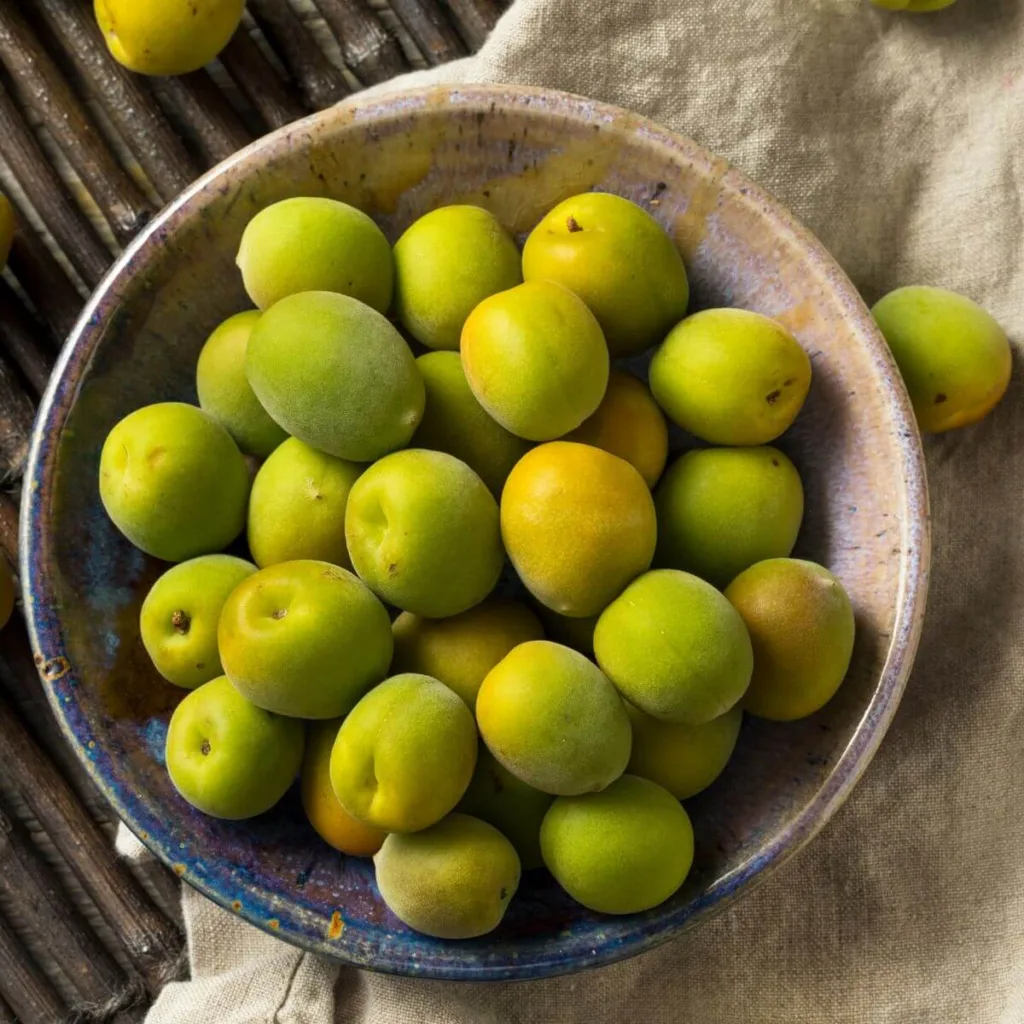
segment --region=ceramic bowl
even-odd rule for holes
[[[856,290],[818,242],[783,209],[740,173],[691,142],[631,113],[572,96],[522,88],[472,87],[410,92],[335,107],[264,138],[206,175],[161,213],[121,258],[92,298],[63,354],[39,415],[25,491],[22,546],[26,606],[38,663],[52,706],[69,740],[120,817],[179,876],[230,911],[298,946],[362,967],[425,977],[467,980],[544,977],[609,962],[644,950],[694,924],[745,891],[810,839],[838,808],[864,770],[891,720],[912,662],[923,611],[929,553],[926,486],[919,439],[898,373]],[[684,254],[693,286],[693,308],[726,305],[753,309],[786,323],[812,357],[815,379],[805,408],[782,442],[806,482],[807,514],[796,553],[825,563],[842,579],[857,609],[858,634],[851,670],[840,692],[823,711],[801,722],[782,725],[747,719],[729,769],[713,787],[689,803],[697,837],[695,867],[681,892],[649,913],[619,917],[592,915],[568,898],[543,871],[529,874],[498,931],[473,941],[441,942],[410,932],[388,912],[376,891],[371,863],[334,854],[307,827],[294,792],[273,812],[247,822],[229,823],[202,816],[175,794],[162,763],[166,724],[183,691],[162,683],[147,661],[136,626],[140,601],[163,567],[132,548],[103,515],[96,470],[104,435],[124,414],[151,402],[194,399],[194,366],[205,336],[220,320],[248,305],[233,261],[244,225],[263,206],[292,195],[328,195],[371,212],[393,241],[414,218],[443,203],[472,202],[491,208],[510,229],[524,233],[559,200],[590,188],[613,191],[642,204],[666,227]]]

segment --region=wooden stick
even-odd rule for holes
[[[152,215],[152,208],[139,188],[113,156],[88,113],[75,96],[70,86],[46,51],[40,46],[31,29],[13,3],[0,3],[0,58],[14,83],[14,91],[23,104],[37,114],[105,215],[116,237],[123,243],[133,237]]]
[[[408,69],[398,44],[369,9],[359,0],[313,0],[337,38],[346,64],[361,83],[367,85],[384,82]]]
[[[86,1001],[100,1003],[116,1000],[127,1006],[130,999],[130,983],[122,970],[102,946],[84,918],[70,901],[53,871],[43,860],[21,824],[0,805],[0,891],[40,940],[44,941],[56,964]],[[135,988],[136,1000],[141,994],[141,985]]]
[[[99,101],[163,199],[169,200],[190,184],[199,174],[200,169],[167,121],[144,79],[131,73],[111,56],[96,23],[91,2],[87,9],[80,0],[34,0],[34,5],[44,19],[80,78]]]
[[[67,187],[54,170],[11,96],[0,82],[0,137],[3,141],[3,158],[38,215],[88,287],[96,287],[113,258],[90,223],[77,206]],[[23,214],[21,223],[28,223]]]
[[[460,38],[435,0],[390,0],[390,5],[429,64],[436,66],[464,56],[467,51]]]
[[[160,80],[158,88],[165,101],[184,126],[188,126],[209,166],[219,163],[253,141],[252,135],[204,69],[184,76],[169,77]]]
[[[30,728],[34,740],[54,757],[64,777],[68,780],[76,794],[92,812],[93,817],[110,824],[116,820],[81,763],[65,739],[49,705],[41,685],[24,625],[19,619],[13,619],[8,627],[0,631],[0,693],[5,693]],[[93,809],[100,811],[98,816]]]
[[[18,564],[18,547],[19,513],[18,505],[8,493],[0,491],[0,550],[7,558],[12,568],[16,568]]]
[[[66,741],[43,693],[30,645],[22,623],[16,620],[0,632],[0,691],[5,692],[28,724],[37,742],[52,754],[65,778],[96,820],[113,824],[116,818],[83,766]],[[161,911],[177,925],[181,926],[181,882],[155,858],[137,869],[151,887],[153,897]],[[18,511],[10,497],[0,491],[0,547],[13,565],[17,565],[16,540]]]
[[[494,0],[440,0],[448,9],[464,41],[472,53],[479,49],[502,14],[502,6]]]
[[[35,743],[6,700],[0,699],[0,747],[6,774],[77,877],[88,895],[122,942],[130,960],[151,994],[156,995],[179,965],[183,939],[178,929],[159,912],[139,883],[111,849],[107,839],[82,806],[52,760]]]
[[[316,111],[331,106],[345,97],[349,91],[341,74],[328,59],[287,0],[249,0],[248,7],[255,20],[295,80],[308,109]]]
[[[218,56],[230,75],[270,128],[279,128],[303,116],[305,111],[300,102],[261,51],[245,27],[241,26]]]
[[[17,370],[9,363],[5,354],[0,351],[0,476],[17,479],[21,476],[27,456],[35,409]]]
[[[37,397],[41,396],[46,387],[54,366],[55,344],[35,322],[7,282],[0,278],[0,345],[19,368],[34,391]]]
[[[48,1024],[61,1021],[68,1008],[49,980],[45,977],[23,949],[17,937],[6,922],[0,917],[0,994],[24,1024]]]
[[[75,324],[83,305],[83,300],[60,265],[43,242],[31,229],[23,228],[16,233],[8,262],[9,266],[23,289],[62,346]]]

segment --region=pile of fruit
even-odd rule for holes
[[[814,713],[832,697],[847,672],[854,643],[854,612],[840,582],[822,566],[791,558],[805,501],[798,469],[772,442],[794,422],[811,384],[811,361],[778,322],[740,309],[710,309],[687,317],[687,273],[672,240],[644,209],[614,194],[590,193],[561,202],[518,247],[491,212],[472,206],[441,207],[413,223],[392,248],[371,218],[325,197],[289,199],[260,211],[243,233],[237,261],[255,309],[229,318],[207,340],[197,363],[198,406],[166,402],[136,410],[111,429],[100,458],[100,493],[108,515],[132,544],[174,565],[158,579],[141,608],[141,637],[160,675],[191,691],[172,714],[165,752],[171,779],[184,798],[204,813],[237,820],[270,810],[300,775],[303,806],[319,835],[349,856],[373,856],[380,894],[398,918],[414,929],[447,939],[480,935],[499,924],[524,869],[545,866],[572,897],[592,910],[620,915],[653,907],[676,892],[691,868],[694,836],[682,801],[713,783],[733,753],[743,712],[782,722]],[[709,446],[692,448],[669,465],[666,417]],[[652,350],[648,385],[611,363]]]

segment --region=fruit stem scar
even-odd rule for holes
[[[574,216],[570,215],[567,220],[567,227],[569,232],[572,233],[579,232],[583,230],[582,228],[576,220]]]
[[[171,620],[171,624],[174,630],[181,635],[185,635],[189,632],[191,623],[191,617],[183,610],[177,610],[172,613]]]
[[[203,756],[205,756],[209,754],[211,750],[211,746],[208,739],[203,739],[200,749]]]
[[[284,618],[287,614],[287,609],[283,608],[279,608],[272,613],[272,618],[276,620],[280,620]]]

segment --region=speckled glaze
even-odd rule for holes
[[[567,95],[517,88],[475,86],[412,92],[343,105],[272,134],[212,171],[164,211],[118,262],[91,300],[56,371],[37,423],[23,506],[22,551],[27,610],[40,671],[58,720],[99,786],[132,831],[184,879],[229,910],[295,944],[354,965],[401,974],[464,980],[544,977],[602,964],[640,952],[693,925],[745,891],[810,839],[838,808],[868,764],[894,713],[915,652],[925,599],[929,554],[927,495],[920,445],[909,404],[890,357],[855,289],[814,238],[745,177],[692,142],[621,110]],[[469,201],[488,207],[509,227],[523,233],[563,197],[592,188],[614,191],[645,205],[677,240],[690,270],[695,307],[739,305],[783,320],[812,356],[815,380],[804,412],[782,443],[804,476],[808,512],[796,553],[822,561],[841,577],[857,608],[858,634],[851,672],[837,697],[816,716],[788,725],[746,720],[732,764],[713,788],[689,803],[698,843],[694,870],[681,892],[660,908],[626,918],[590,914],[568,899],[542,871],[527,875],[501,928],[482,939],[444,943],[409,932],[381,904],[369,862],[343,858],[315,839],[293,792],[275,811],[244,824],[217,821],[192,811],[174,792],[161,762],[167,717],[183,693],[158,679],[138,639],[137,612],[147,587],[163,567],[131,548],[104,517],[97,490],[98,457],[106,431],[127,412],[155,400],[194,400],[194,364],[204,338],[220,320],[248,305],[233,260],[243,228],[257,209],[291,195],[330,195],[368,210],[393,240],[415,217],[440,204]]]

